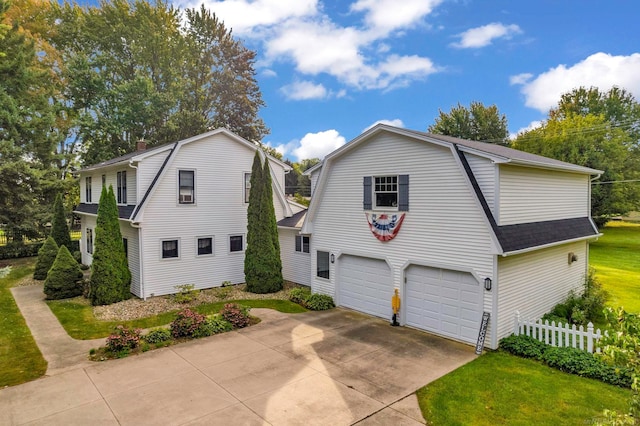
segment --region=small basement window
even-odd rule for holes
[[[179,258],[179,248],[178,239],[172,240],[166,240],[162,241],[162,259],[175,258]]]
[[[213,254],[213,238],[211,237],[199,237],[197,240],[197,252],[198,256],[211,255]]]
[[[375,177],[374,187],[375,201],[375,207],[390,207],[397,208],[398,204],[398,176],[381,176],[379,177]]]
[[[244,240],[243,235],[231,235],[229,238],[229,251],[232,252],[241,252],[244,250],[244,246],[243,241]]]
[[[328,279],[330,278],[329,271],[329,252],[321,251],[317,251],[317,277]]]

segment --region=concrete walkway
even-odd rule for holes
[[[385,321],[343,309],[292,315],[265,309],[255,309],[251,312],[263,320],[260,324],[241,330],[201,339],[127,358],[100,363],[90,363],[85,359],[89,348],[101,345],[103,341],[78,342],[68,337],[42,299],[41,288],[13,288],[18,304],[50,365],[47,377],[21,385],[0,390],[0,424],[90,425],[187,425],[235,424],[262,425],[419,425],[424,423],[414,392],[422,386],[475,358],[472,347],[402,327],[391,327]]]
[[[94,364],[87,359],[89,350],[104,345],[105,339],[87,340],[75,340],[69,336],[44,301],[43,285],[10,288],[14,298],[43,356],[48,363],[46,374],[48,376],[56,375],[73,369],[82,368]]]

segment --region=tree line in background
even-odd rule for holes
[[[604,225],[610,218],[640,209],[640,116],[640,105],[633,95],[624,89],[615,87],[605,92],[595,88],[579,87],[561,96],[558,105],[549,111],[547,119],[539,127],[522,132],[511,139],[508,132],[506,116],[494,105],[487,107],[478,102],[472,102],[469,108],[459,104],[448,113],[441,111],[434,124],[428,127],[430,132],[509,146],[516,149],[604,171],[601,177],[592,184],[592,215],[599,226]]]
[[[206,8],[180,10],[163,1],[124,0],[102,1],[95,7],[82,7],[75,4],[44,0],[0,0],[0,201],[0,223],[6,226],[16,241],[41,235],[56,193],[66,193],[66,212],[79,200],[79,190],[72,172],[85,165],[93,164],[134,151],[136,142],[144,138],[150,146],[176,141],[219,127],[225,127],[249,140],[260,141],[269,131],[257,113],[264,104],[255,77],[255,52],[248,49]]]

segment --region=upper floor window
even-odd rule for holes
[[[127,188],[126,171],[117,172],[117,204],[127,204]]]
[[[363,206],[364,210],[386,210],[409,211],[409,175],[388,175],[386,176],[365,176],[363,183],[364,192],[363,193]]]
[[[86,203],[91,203],[92,201],[92,178],[90,177],[86,177],[85,180],[85,199]]]
[[[249,198],[251,186],[251,173],[244,173],[244,202],[247,203],[249,202]]]
[[[305,253],[309,253],[309,241],[310,241],[308,236],[297,235],[295,241],[295,251],[298,252]]]
[[[195,203],[195,171],[191,170],[179,170],[179,204],[191,204]]]

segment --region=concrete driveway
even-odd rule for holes
[[[474,348],[403,327],[392,327],[385,321],[344,309],[300,314],[282,314],[272,310],[255,309],[251,312],[262,319],[262,323],[243,330],[214,336],[124,359],[86,365],[22,385],[0,390],[0,424],[93,425],[184,425],[238,424],[257,425],[323,425],[374,424],[415,425],[423,422],[412,394],[420,387],[474,359]]]

